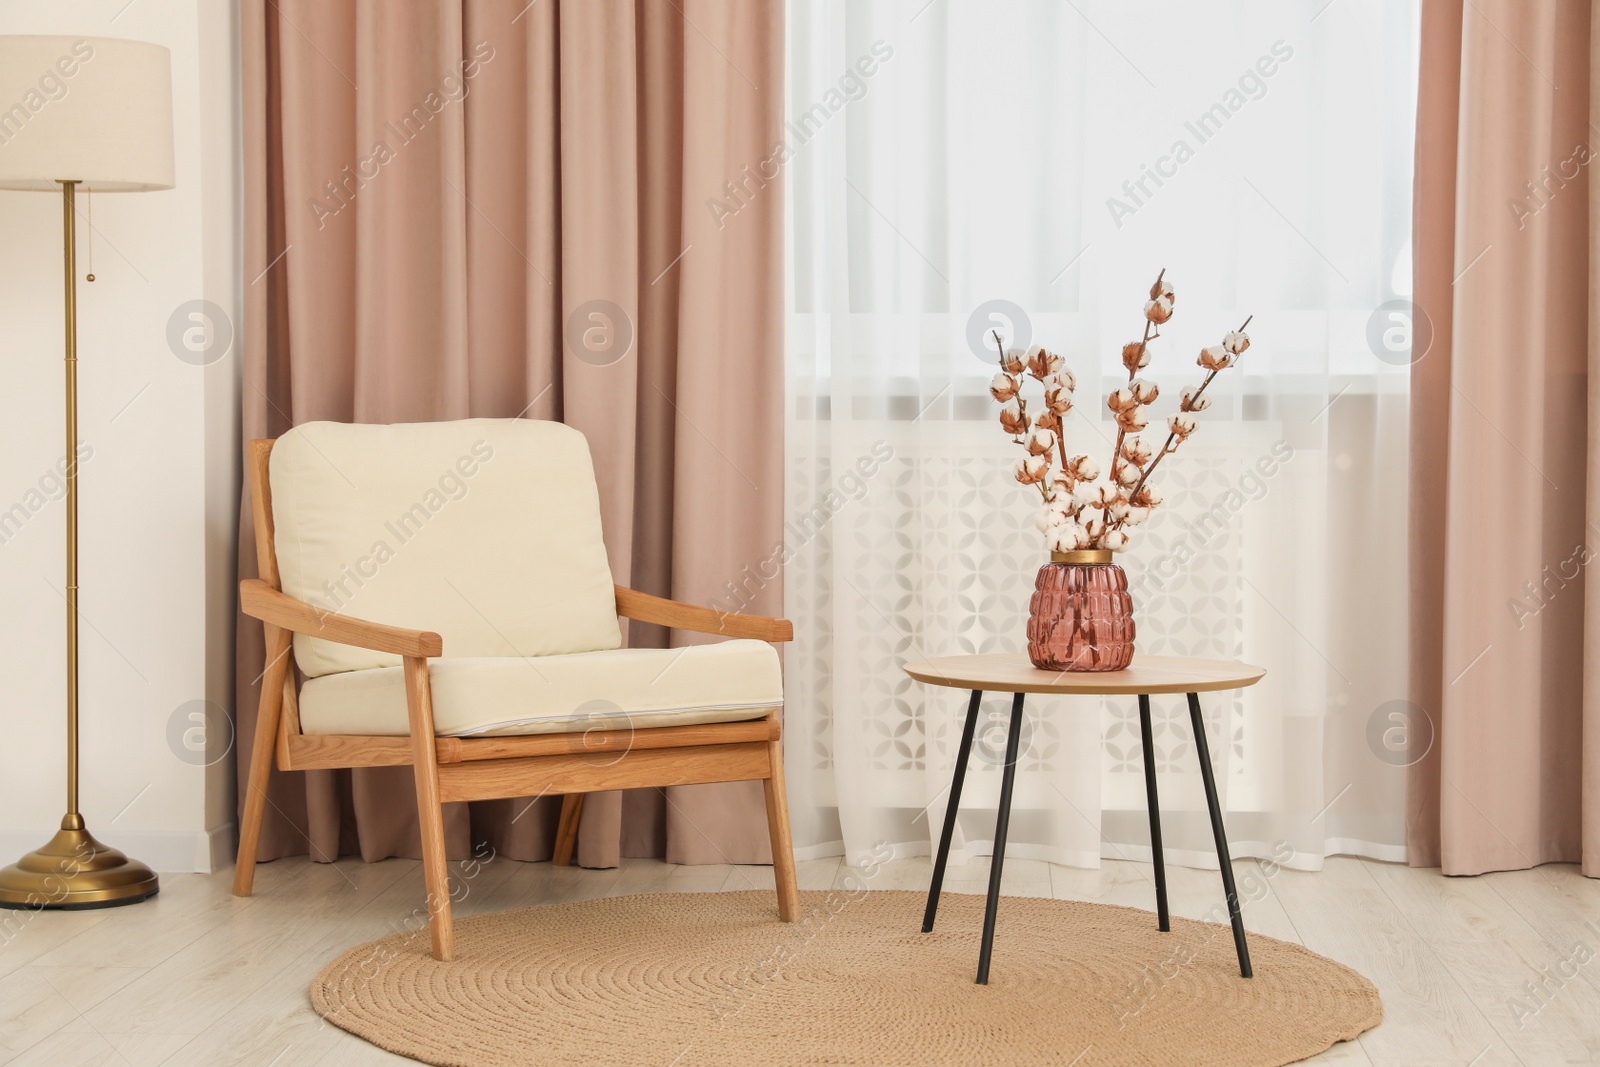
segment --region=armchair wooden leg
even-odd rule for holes
[[[580,793],[572,793],[564,795],[552,856],[552,864],[557,865],[571,865],[575,849],[581,812],[586,794]]]
[[[253,880],[282,707],[284,680],[289,661],[290,632],[269,624],[266,628],[266,668],[262,675],[259,708],[251,750],[251,766],[245,788],[245,794],[233,890],[235,896],[250,896],[253,890]]]
[[[436,960],[448,961],[454,958],[454,940],[436,749],[431,702],[431,690],[426,659],[407,656],[404,661],[405,681],[411,734],[414,751],[413,761],[429,918],[432,954]]]
[[[800,909],[783,771],[783,754],[781,740],[769,742],[769,757],[771,764],[771,776],[763,782],[780,919],[785,922],[797,921]]]

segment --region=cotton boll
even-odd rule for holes
[[[1026,365],[1026,352],[1018,347],[1006,351],[1000,365],[1004,372],[1014,375],[1022,373]]]
[[[1129,542],[1129,536],[1125,531],[1118,529],[1110,529],[1102,536],[1101,541],[1103,547],[1114,552],[1119,552],[1125,549]]]
[[[1197,360],[1199,365],[1209,370],[1218,370],[1225,369],[1233,363],[1233,355],[1220,345],[1203,348]]]
[[[1036,519],[1036,526],[1041,532],[1047,534],[1051,531],[1067,525],[1071,525],[1073,521],[1072,515],[1066,507],[1055,502],[1051,502],[1042,509]]]
[[[1046,350],[1041,346],[1036,345],[1029,348],[1027,355],[1027,372],[1041,382],[1061,369],[1064,363],[1062,357]]]
[[[1071,468],[1074,475],[1077,479],[1085,481],[1092,481],[1098,478],[1100,474],[1100,469],[1096,461],[1088,455],[1080,455],[1073,457],[1071,463]]]
[[[1005,403],[1001,408],[998,416],[1001,427],[1006,432],[1015,436],[1027,432],[1029,426],[1027,418],[1023,415],[1020,405],[1015,399]]]
[[[1152,509],[1162,503],[1164,499],[1162,495],[1152,484],[1146,483],[1139,491],[1135,498],[1135,503],[1148,509]]]
[[[1018,460],[1014,470],[1014,475],[1017,481],[1023,484],[1034,484],[1043,481],[1048,471],[1048,462],[1045,457],[1031,455]]]
[[[1083,535],[1080,527],[1074,523],[1069,523],[1051,529],[1046,536],[1046,543],[1049,550],[1057,552],[1067,552],[1076,549]]]
[[[1146,302],[1144,309],[1145,316],[1148,320],[1159,325],[1171,319],[1173,308],[1173,300],[1170,294],[1166,294]]]
[[[1184,389],[1180,405],[1180,410],[1186,412],[1192,411],[1196,412],[1206,410],[1211,404],[1210,398],[1201,394],[1195,386],[1189,386]]]
[[[1075,494],[1076,498],[1086,506],[1094,508],[1102,508],[1113,502],[1117,497],[1117,491],[1111,483],[1106,481],[1096,481],[1081,484]]]
[[[1150,404],[1156,399],[1159,393],[1159,388],[1155,382],[1141,378],[1137,378],[1129,383],[1128,390],[1134,398],[1141,404]]]
[[[1221,346],[1234,355],[1241,355],[1250,345],[1250,339],[1245,333],[1238,331],[1231,331],[1224,336]]]
[[[1014,399],[1018,394],[1020,386],[1016,379],[1002,371],[995,374],[991,379],[989,390],[994,399],[1003,403]]]
[[[1164,297],[1170,302],[1175,302],[1175,290],[1171,283],[1163,278],[1153,284],[1149,292],[1149,297],[1153,300]]]

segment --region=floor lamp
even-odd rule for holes
[[[0,36],[0,110],[0,145],[0,189],[55,193],[60,197],[63,225],[65,344],[67,810],[58,833],[46,844],[0,872],[0,907],[77,909],[115,906],[145,900],[159,890],[158,878],[148,867],[96,841],[87,829],[78,805],[78,730],[77,395],[75,196],[80,186],[89,193],[165,190],[174,185],[170,59],[166,47],[134,41],[62,36]]]

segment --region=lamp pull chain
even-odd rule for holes
[[[96,279],[93,270],[93,237],[94,231],[92,223],[92,188],[86,187],[86,222],[89,231],[87,235],[87,249],[88,271],[86,275],[86,281],[93,283]]]

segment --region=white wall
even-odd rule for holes
[[[81,807],[92,833],[160,870],[204,870],[232,861],[234,783],[227,731],[212,731],[204,757],[168,737],[175,712],[188,703],[207,700],[232,712],[233,559],[238,500],[238,311],[241,306],[237,13],[223,0],[0,0],[0,34],[64,34],[145,40],[172,50],[177,187],[165,192],[93,196],[91,234],[80,192],[78,259],[80,439],[94,450],[80,472],[81,696]],[[0,865],[47,840],[64,811],[64,503],[51,499],[0,547]],[[63,457],[61,211],[57,195],[0,192],[0,513],[21,501]],[[208,367],[178,358],[168,342],[169,320],[179,306],[202,298],[218,306],[232,328],[233,346]],[[83,281],[92,238],[95,283]]]

